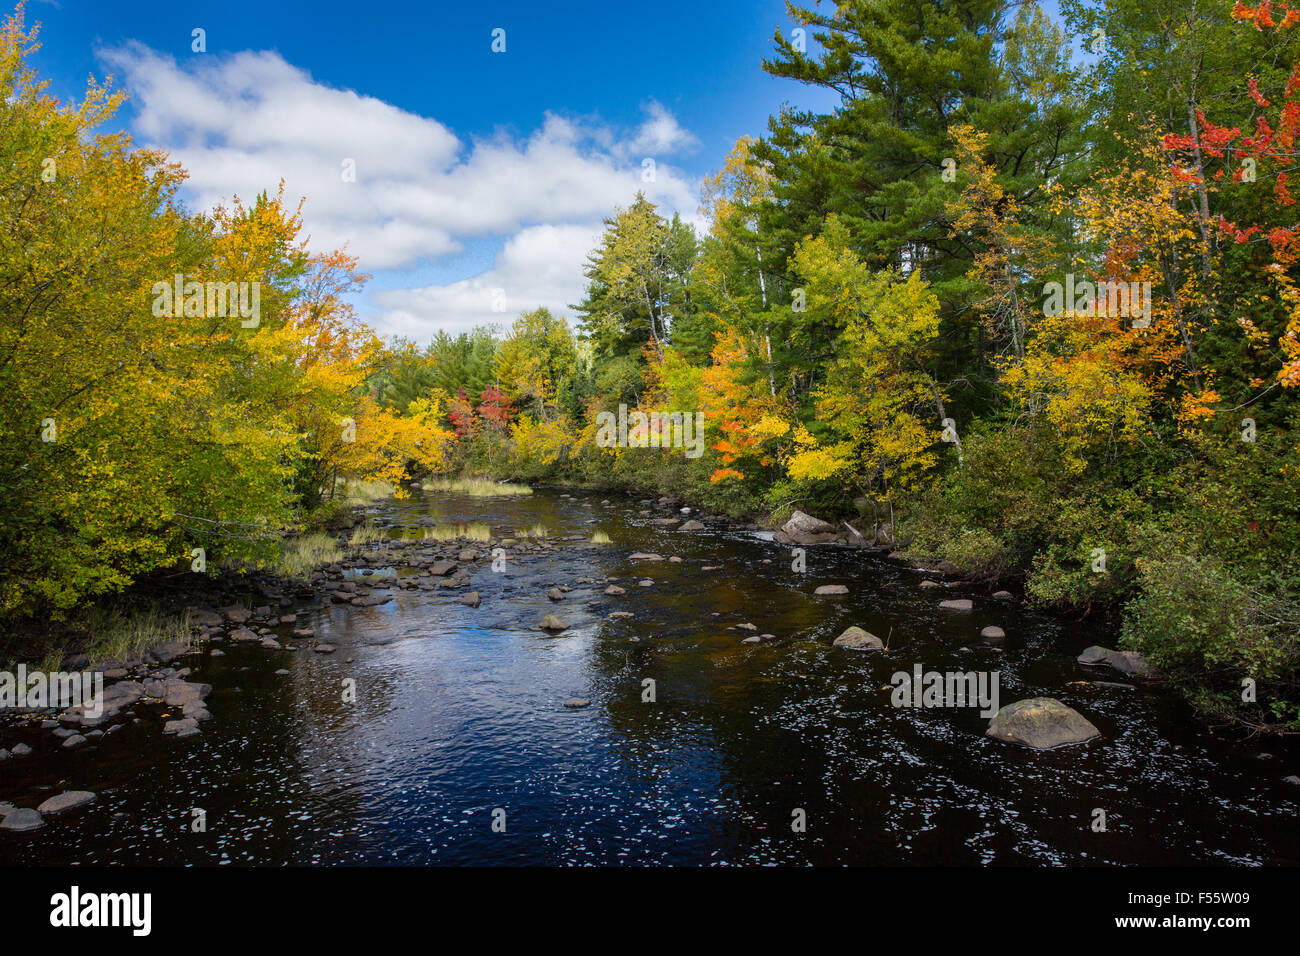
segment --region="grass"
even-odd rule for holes
[[[611,539],[605,531],[601,530],[597,530],[592,534],[591,543],[597,545],[605,545],[611,543]]]
[[[489,497],[531,495],[533,490],[525,485],[498,482],[490,479],[476,478],[437,478],[422,483],[423,490],[464,494],[476,497]]]
[[[486,542],[491,538],[490,528],[486,523],[480,522],[451,524],[439,524],[424,530],[422,536],[425,540],[448,541],[463,538],[475,541]]]
[[[545,526],[539,523],[535,523],[521,533],[521,537],[537,539],[545,538],[548,532]]]
[[[348,506],[363,505],[394,496],[397,488],[391,483],[375,480],[360,480],[340,478],[336,488],[335,498]]]
[[[188,613],[173,617],[164,616],[156,609],[125,611],[114,608],[93,608],[88,614],[85,627],[91,636],[85,650],[92,662],[105,659],[125,660],[139,655],[146,649],[170,642],[180,642],[188,646],[191,642],[191,626]],[[48,670],[58,669],[58,661],[51,668],[48,661],[53,654],[48,654],[41,666]]]
[[[338,541],[330,534],[319,532],[287,539],[282,543],[280,556],[273,569],[280,575],[293,578],[308,578],[314,570],[324,565],[338,562],[342,559],[343,553]]]
[[[387,536],[385,531],[375,526],[371,520],[367,519],[353,529],[349,539],[349,546],[358,546],[386,540]]]

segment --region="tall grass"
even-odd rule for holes
[[[422,483],[423,490],[463,494],[478,497],[512,496],[529,495],[533,493],[531,488],[525,485],[506,483],[480,478],[435,478]]]
[[[280,555],[274,566],[274,570],[280,575],[293,578],[308,578],[314,570],[322,566],[338,562],[343,558],[342,548],[333,536],[322,532],[318,532],[288,539],[282,542]]]
[[[139,655],[146,649],[170,642],[179,642],[189,646],[192,638],[188,611],[176,616],[165,616],[155,608],[136,610],[96,607],[88,613],[85,626],[91,636],[85,651],[92,662],[103,659],[125,660]]]
[[[597,545],[605,545],[611,543],[611,539],[605,531],[601,530],[597,530],[592,534],[591,543]]]
[[[390,483],[376,480],[361,480],[340,478],[335,489],[335,499],[348,506],[363,505],[391,497],[396,493],[396,487]]]
[[[368,519],[354,528],[349,538],[349,545],[353,547],[386,540],[388,536],[384,530],[376,527],[372,521]]]
[[[422,538],[426,540],[449,541],[463,538],[469,540],[485,542],[491,538],[490,526],[482,522],[469,522],[471,523],[439,524],[423,530]]]

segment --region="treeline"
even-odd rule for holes
[[[215,570],[219,562],[266,563],[277,558],[282,533],[326,516],[339,478],[401,480],[410,466],[439,470],[452,433],[442,424],[443,410],[427,397],[413,398],[397,415],[374,400],[367,385],[383,358],[383,344],[359,324],[343,299],[363,281],[354,260],[338,252],[312,253],[299,237],[301,217],[278,196],[263,195],[204,215],[189,214],[175,198],[185,172],[157,152],[135,149],[125,136],[94,134],[121,102],[121,95],[92,85],[81,105],[60,106],[26,64],[36,33],[24,29],[20,9],[0,32],[0,401],[0,619],[62,615],[100,596],[114,594],[154,569]]]

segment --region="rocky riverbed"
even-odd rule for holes
[[[192,595],[192,638],[124,661],[67,661],[105,675],[104,713],[40,708],[0,719],[0,862],[792,863],[1300,863],[1294,816],[1299,800],[1295,756],[1218,740],[1169,699],[1145,661],[1112,650],[1114,634],[1026,609],[1017,598],[888,559],[862,534],[807,522],[767,535],[668,501],[541,491],[511,500],[422,495],[368,509],[384,539],[356,546],[305,581],[223,578]],[[929,674],[997,677],[996,716],[921,693]],[[810,822],[804,833],[790,827],[796,809]]]

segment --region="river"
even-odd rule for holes
[[[423,494],[369,508],[371,520],[402,535],[436,523],[481,520],[500,536],[541,525],[553,550],[508,557],[503,571],[493,571],[485,545],[471,575],[482,606],[458,604],[459,592],[393,589],[393,601],[373,608],[302,601],[296,625],[337,646],[334,655],[221,644],[226,656],[189,658],[196,679],[214,686],[200,736],[164,738],[153,715],[72,752],[39,733],[3,728],[0,743],[28,740],[36,752],[0,763],[0,799],[31,807],[60,788],[94,790],[98,799],[30,834],[0,834],[0,863],[267,864],[1295,864],[1300,862],[1299,793],[1280,779],[1295,770],[1274,745],[1220,741],[1164,691],[1074,661],[1084,647],[1116,640],[1100,625],[1032,611],[960,585],[921,589],[925,573],[864,551],[808,547],[806,573],[792,571],[790,549],[733,529],[680,532],[649,523],[667,512],[630,498],[543,490],[525,498],[478,498]],[[899,709],[891,703],[890,675],[921,663],[926,670],[998,671],[1002,702],[1051,695],[1084,713],[1103,733],[1089,744],[1040,752],[992,740],[976,708]],[[855,652],[829,646],[851,624],[888,639],[888,652]],[[533,628],[548,613],[569,624],[557,637]],[[973,597],[969,614],[939,609],[946,597]],[[1007,631],[1000,649],[979,639],[989,623]],[[818,584],[846,584],[847,597],[814,597]],[[682,561],[630,560],[636,550]],[[545,593],[554,585],[571,588],[555,603]],[[195,833],[194,809],[203,810],[206,828]],[[355,681],[356,701],[344,701],[347,680]],[[611,543],[589,543],[598,528]]]

